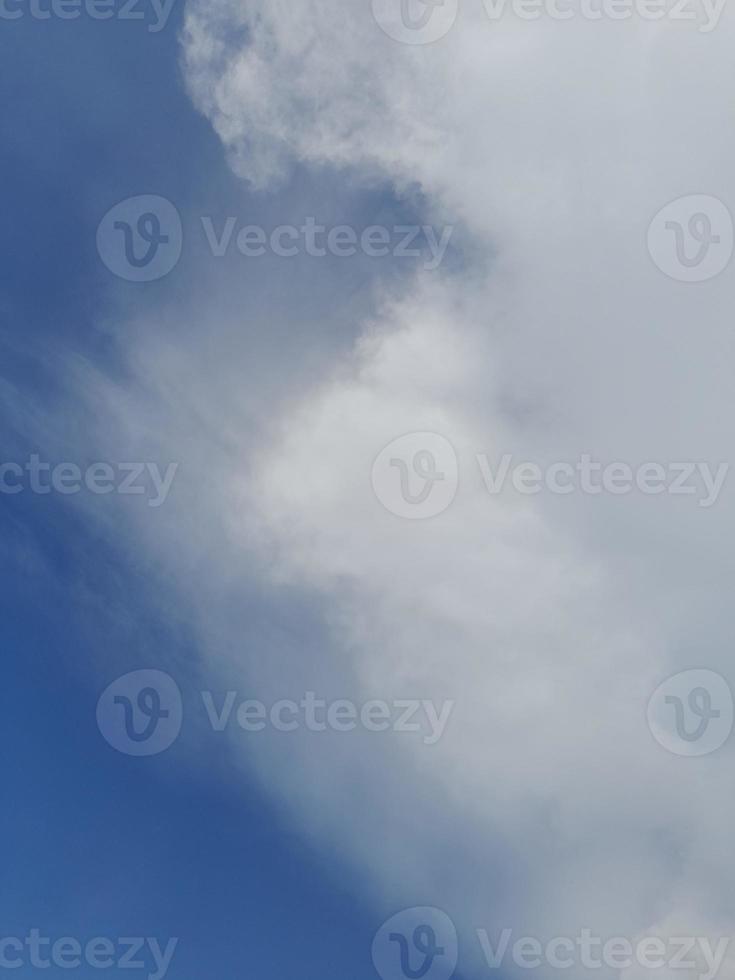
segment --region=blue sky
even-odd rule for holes
[[[232,781],[220,753],[190,771],[172,749],[163,765],[114,753],[96,730],[94,708],[102,687],[129,668],[159,664],[172,649],[185,650],[192,641],[185,628],[173,629],[147,601],[145,585],[135,567],[58,498],[24,495],[3,497],[2,522],[6,678],[0,693],[5,805],[0,814],[3,871],[0,886],[0,933],[23,936],[35,925],[53,936],[179,936],[180,942],[169,976],[186,980],[204,977],[373,976],[369,952],[374,927],[346,870],[329,852],[304,843],[253,783]],[[151,35],[137,23],[22,19],[2,24],[0,70],[2,90],[3,282],[1,287],[3,384],[40,407],[53,403],[62,370],[53,352],[74,353],[115,369],[115,349],[99,323],[115,310],[114,287],[95,250],[94,233],[101,215],[116,201],[140,192],[165,193],[182,207],[204,201],[227,212],[227,192],[244,193],[225,165],[218,141],[183,91],[178,63],[179,6],[164,31]],[[9,459],[40,449],[6,419],[2,442]],[[176,286],[170,281],[140,289],[134,303],[156,304],[162,291]]]
[[[434,926],[445,951],[433,958],[425,979],[541,977],[510,956],[492,966],[480,936],[574,940],[585,929],[632,944],[687,935],[728,942],[723,977],[732,966],[733,685],[731,646],[733,384],[732,11],[689,0],[701,17],[649,19],[644,0],[620,0],[631,16],[589,18],[585,1],[564,21],[548,0],[528,19],[515,1],[449,0],[403,28],[395,0],[177,0],[163,30],[148,31],[149,20],[35,19],[19,0],[0,0],[23,15],[0,21],[0,253],[0,463],[140,468],[143,494],[0,492],[5,672],[0,694],[4,803],[0,810],[0,936],[177,938],[171,980],[252,976],[402,980],[397,935],[420,947]],[[145,194],[168,200],[183,228],[181,256],[164,277],[132,282],[108,247],[136,224],[114,209]],[[286,731],[272,714],[263,732],[246,731],[236,707],[225,731],[214,731],[202,692],[221,705],[228,692],[297,714],[309,692],[360,717],[351,729]],[[159,693],[147,681],[139,702],[118,680],[154,669],[170,675],[183,701],[183,724],[164,753],[129,755]],[[218,237],[228,224],[296,234],[297,255],[214,253],[206,228]],[[354,254],[311,254],[298,236],[310,220],[360,239]],[[592,971],[595,980],[648,980],[640,964]],[[663,967],[655,980],[716,980],[703,961],[683,975]],[[371,227],[388,236],[387,254],[373,255],[361,236]],[[418,253],[400,255],[399,228],[416,234]],[[171,732],[174,695],[155,731]],[[172,482],[155,502],[151,487],[168,472]],[[564,977],[586,980],[590,970],[576,962]],[[41,971],[88,978],[99,969]],[[408,703],[415,728],[395,720]]]

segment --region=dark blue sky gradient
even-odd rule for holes
[[[370,942],[377,924],[362,906],[342,867],[295,836],[257,789],[232,776],[216,757],[205,766],[185,765],[183,745],[158,759],[135,760],[113,752],[96,730],[94,708],[102,684],[133,666],[157,666],[156,651],[176,649],[184,657],[190,638],[181,624],[162,623],[139,577],[60,496],[0,496],[4,670],[0,693],[0,742],[3,760],[0,817],[0,935],[24,936],[35,927],[54,937],[180,936],[170,980],[371,977]],[[95,251],[94,231],[102,214],[117,201],[137,193],[161,193],[185,209],[228,209],[229,196],[241,200],[245,190],[228,169],[217,138],[189,103],[179,75],[177,36],[183,8],[179,4],[165,30],[152,35],[139,23],[19,19],[0,22],[0,131],[3,214],[0,229],[3,275],[0,290],[0,349],[5,397],[47,405],[63,379],[55,373],[55,351],[78,354],[116,372],[116,346],[99,322],[115,315],[119,299]],[[39,447],[27,441],[15,418],[2,423],[4,458],[25,458]],[[136,302],[153,308],[177,283],[168,280],[137,288]],[[100,970],[51,970],[44,976],[100,977]],[[142,972],[108,970],[105,976],[141,976]],[[35,971],[7,973],[22,978]]]

